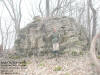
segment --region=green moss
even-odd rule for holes
[[[61,71],[62,67],[60,66],[58,66],[54,68],[54,71]]]
[[[27,61],[27,65],[32,63],[33,62]]]
[[[90,65],[95,66],[95,64],[93,63]]]
[[[18,40],[15,40],[15,44],[19,44],[20,43],[20,39],[16,39]]]
[[[79,54],[82,55],[85,53],[82,51],[80,51]]]
[[[20,56],[12,55],[8,55],[9,58],[14,59],[20,59],[21,57]]]
[[[100,56],[97,56],[98,59],[100,59]]]
[[[27,66],[27,63],[24,59],[21,63],[22,66]]]
[[[34,54],[33,53],[31,50],[28,54],[29,58],[30,57]]]
[[[69,75],[71,74],[67,72],[63,75]]]
[[[80,45],[82,45],[83,41],[77,40],[79,41],[75,41],[75,44]]]
[[[44,63],[40,63],[39,66],[44,67],[46,65]]]
[[[77,56],[78,55],[77,51],[73,51],[71,52],[72,56]]]
[[[59,51],[60,54],[64,54],[68,52],[61,50],[63,51]]]
[[[32,62],[24,60],[20,63],[22,66],[26,66],[32,63]]]

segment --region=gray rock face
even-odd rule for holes
[[[21,29],[20,32],[19,38],[15,41],[15,46],[14,46],[16,50],[19,54],[25,55],[27,56],[39,53],[45,51],[43,52],[48,51],[52,51],[52,43],[51,39],[52,40],[51,36],[53,32],[53,28],[57,28],[56,29],[59,34],[60,38],[59,37],[59,42],[61,50],[67,49],[71,49],[73,48],[83,50],[87,44],[85,28],[80,25],[81,24],[76,23],[76,21],[72,18],[64,16],[65,17],[54,17],[44,18],[46,19],[42,18],[39,18],[35,19],[32,23],[28,24],[25,28]]]

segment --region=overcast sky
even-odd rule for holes
[[[25,25],[31,21],[32,21],[31,17],[32,17],[31,14],[32,14],[31,9],[32,9],[31,4],[33,6],[33,9],[35,13],[35,15],[41,15],[38,13],[38,5],[40,0],[23,0],[23,2],[22,2],[22,22],[21,23],[22,24],[21,27],[24,27],[24,25]],[[0,16],[2,12],[3,12],[2,16],[4,20],[7,20],[7,23],[10,18],[9,18],[9,15],[4,6],[2,3],[2,2],[0,2]],[[93,2],[95,8],[97,8],[100,7],[100,0],[93,0],[94,2]],[[42,0],[42,4],[41,7],[43,11],[45,11],[45,0]],[[54,6],[57,0],[51,0],[52,1],[52,6]],[[79,3],[79,4],[82,3],[84,0],[76,0],[78,4]],[[87,1],[85,0],[85,1]],[[16,0],[15,0],[16,1]],[[2,11],[3,10],[3,11]]]

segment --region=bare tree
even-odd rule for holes
[[[43,13],[41,9],[41,0],[40,0],[39,5],[39,11],[42,17],[43,17]],[[49,16],[49,5],[47,10],[46,8],[47,12],[47,16]]]
[[[38,11],[43,18],[44,14],[46,15],[44,16],[65,16],[65,14],[70,12],[72,15],[73,8],[72,7],[72,3],[76,2],[73,0],[57,0],[55,5],[53,6],[49,5],[53,3],[52,2],[51,0],[46,0],[45,7],[45,12],[43,11],[42,6],[42,0],[40,0],[38,6]],[[32,10],[33,14],[34,14],[35,11],[33,11],[33,7]],[[31,16],[35,16],[33,15],[31,15]],[[72,8],[71,10],[69,9]],[[32,7],[34,6],[30,6]],[[52,11],[51,9],[52,7]],[[53,2],[54,2],[54,1],[53,0]]]
[[[9,26],[7,25],[6,20],[4,24],[2,24],[2,19],[1,21],[2,17],[0,17],[0,29],[1,39],[2,43],[1,41],[1,46],[3,51],[7,49],[9,38],[8,40],[9,36],[10,33],[9,32],[11,25],[10,23]],[[6,29],[2,29],[2,26],[6,27],[4,28]],[[11,44],[10,43],[10,45],[11,45]]]
[[[29,1],[29,3],[31,10],[29,12],[30,19],[33,20],[35,16],[38,16],[36,15],[41,16],[43,17],[45,13],[43,12],[42,5],[42,0],[39,0],[38,7],[34,6],[33,2],[34,4],[34,1],[32,2]],[[27,7],[28,9],[28,6]],[[38,9],[35,9],[36,8]]]
[[[4,39],[3,32],[1,25],[1,16],[0,18],[0,29],[1,39],[2,37],[1,42],[2,40],[0,47],[1,45],[0,49],[1,47],[0,51],[2,49],[3,51],[3,46],[4,42],[3,44]]]
[[[78,17],[78,21],[80,24],[83,17],[82,16],[85,11],[85,5],[84,3],[83,7],[79,8],[78,13],[79,13]]]
[[[6,37],[4,42],[5,42],[4,50],[7,49],[8,43],[9,38],[8,40],[9,37],[9,32],[11,25],[7,26],[6,21],[5,23],[5,28],[6,30],[5,35]]]
[[[18,3],[14,4],[15,1],[13,0],[2,0],[2,1],[6,8],[9,14],[15,25],[16,34],[17,38],[19,35],[20,25],[22,16],[21,11],[21,6],[22,0],[16,1],[19,3],[17,4]]]
[[[90,52],[94,65],[95,63],[97,74],[98,72],[98,75],[100,74],[100,65],[99,61],[96,56],[96,51],[95,53],[96,49],[96,43],[98,38],[100,38],[100,33],[98,34],[96,34],[93,39],[91,43]]]
[[[90,0],[88,1],[89,5],[89,6],[92,12],[93,16],[93,23],[92,34],[92,38],[95,36],[96,32],[96,28],[97,24],[96,19],[97,21],[97,14],[96,9],[94,9],[92,2],[92,0]]]
[[[36,12],[33,10],[35,10],[34,7],[36,8],[33,3],[35,2],[30,2],[29,0],[29,4],[31,9],[29,12],[28,8],[29,9],[27,5],[26,4],[27,8],[27,9],[29,13],[28,13],[30,17],[30,19],[34,20],[33,19],[33,17],[36,16]],[[40,0],[38,12],[39,11],[40,13],[41,9],[41,0]]]
[[[50,0],[46,0],[46,16],[49,16],[50,14],[50,9],[49,6],[50,8],[49,4]]]
[[[70,11],[73,12],[70,10],[71,4],[75,1],[69,0],[70,1],[66,0],[58,0],[57,3],[56,7],[52,10],[51,15],[52,16],[57,16],[55,15],[63,16]],[[69,11],[68,12],[68,10],[69,10]]]
[[[89,4],[89,0],[87,0],[87,23],[88,33],[89,37],[88,35],[88,41],[90,45],[91,37],[91,29],[90,16],[91,16],[90,11]]]
[[[57,12],[56,15],[58,13],[59,9],[63,8],[61,7],[62,3],[61,1],[60,3],[60,0],[57,1],[57,6],[55,7],[51,13],[51,16],[53,16],[55,12]]]

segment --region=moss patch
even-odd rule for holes
[[[100,56],[97,56],[98,59],[100,59]]]
[[[54,69],[54,71],[61,71],[62,69],[62,67],[60,66],[56,66]]]
[[[67,72],[63,75],[69,75],[71,74]]]
[[[39,65],[40,67],[44,67],[46,65],[44,63],[40,63]]]
[[[78,55],[77,51],[73,51],[71,52],[72,56],[77,56]]]
[[[11,59],[20,59],[22,57],[14,55],[13,55],[9,55],[7,56]]]

